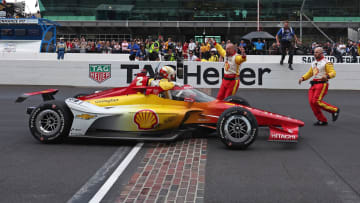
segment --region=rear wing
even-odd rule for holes
[[[17,98],[15,102],[18,103],[20,103],[26,100],[28,97],[36,95],[42,95],[43,100],[46,101],[53,100],[55,99],[54,96],[58,91],[58,89],[48,89],[46,90],[39,91],[37,92],[25,93]]]

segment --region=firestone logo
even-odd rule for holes
[[[101,83],[110,78],[111,78],[111,64],[89,64],[89,77],[93,80],[99,83]]]

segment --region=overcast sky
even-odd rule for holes
[[[35,5],[37,0],[6,0],[6,2],[10,3],[17,2],[22,2],[24,1],[25,3],[25,13],[36,13],[37,11],[38,9],[39,11],[39,7],[38,5],[35,9]]]

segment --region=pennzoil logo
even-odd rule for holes
[[[83,120],[88,120],[96,117],[96,115],[84,114],[79,114],[81,115],[76,115],[76,118],[85,119]]]
[[[153,111],[149,109],[145,109],[143,110],[137,111],[134,116],[134,123],[136,123],[138,128],[138,129],[145,130],[153,129],[157,126],[159,122],[158,115]]]
[[[99,83],[101,83],[110,78],[111,78],[111,64],[89,64],[89,77],[93,80]]]

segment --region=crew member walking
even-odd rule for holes
[[[288,68],[291,70],[293,70],[292,66],[293,60],[294,49],[293,38],[295,38],[295,42],[300,43],[297,38],[294,31],[290,26],[289,28],[289,23],[288,21],[284,21],[284,27],[281,28],[278,32],[276,36],[276,39],[278,47],[280,47],[281,53],[282,54],[281,58],[280,65],[282,65],[286,55],[286,50],[288,49],[289,58],[288,61]]]
[[[218,100],[222,100],[227,97],[233,95],[235,95],[240,83],[239,77],[240,73],[240,66],[242,63],[246,61],[246,57],[245,50],[242,46],[240,49],[241,53],[241,55],[237,54],[236,49],[236,47],[231,43],[226,44],[226,49],[225,51],[219,43],[218,45],[214,39],[209,42],[213,43],[218,52],[224,59],[225,64],[224,67],[224,75],[220,89],[218,93],[217,98]]]
[[[327,94],[329,83],[328,85],[328,80],[335,77],[336,73],[332,63],[327,61],[324,57],[322,47],[317,47],[314,52],[314,56],[316,60],[312,63],[310,68],[307,73],[302,76],[299,80],[299,84],[304,81],[313,77],[313,80],[309,83],[311,83],[311,88],[309,89],[308,96],[309,102],[313,112],[316,117],[318,121],[313,124],[319,126],[323,126],[328,124],[326,118],[321,111],[322,110],[326,111],[332,114],[332,120],[336,121],[339,115],[340,109],[323,101],[324,96]]]

